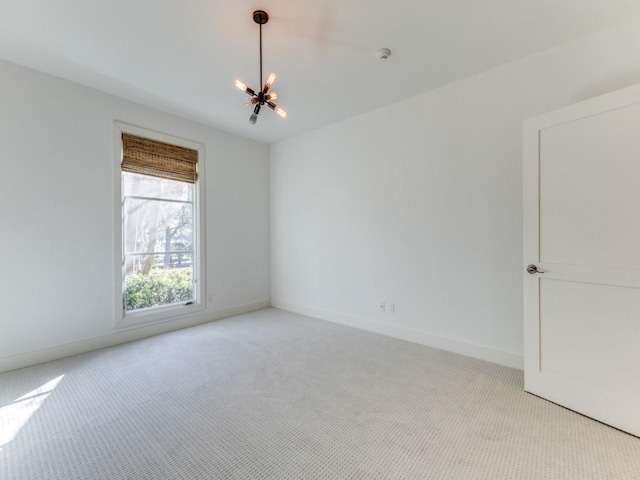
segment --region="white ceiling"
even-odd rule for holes
[[[379,107],[640,16],[640,1],[636,0],[198,0],[0,0],[0,57],[5,59],[269,144]],[[251,111],[243,106],[244,95],[232,86],[236,77],[258,89],[258,27],[252,20],[252,11],[258,8],[266,9],[271,18],[263,28],[265,74],[273,70],[279,75],[273,88],[281,94],[278,103],[290,113],[286,121],[265,109],[255,126],[247,122]],[[375,51],[385,46],[394,52],[384,63],[375,58]]]

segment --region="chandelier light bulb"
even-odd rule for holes
[[[252,124],[256,124],[258,116],[254,113],[250,116],[249,121]]]
[[[239,89],[246,92],[247,91],[247,87],[244,83],[239,80],[235,80],[235,86]]]
[[[283,109],[280,107],[276,107],[275,112],[276,113],[283,118],[286,118],[287,114],[287,112]]]
[[[276,77],[275,73],[271,73],[268,77],[265,84],[265,88],[268,89],[270,88],[274,81],[275,81]]]
[[[278,96],[277,92],[273,91],[275,92],[270,92],[267,96],[267,100],[269,101],[273,101],[277,100]]]

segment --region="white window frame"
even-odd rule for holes
[[[114,189],[114,315],[116,328],[125,328],[150,323],[156,323],[174,320],[206,310],[206,282],[205,273],[206,269],[205,250],[205,158],[204,145],[187,139],[116,121],[113,130]],[[123,200],[122,196],[123,186],[121,163],[122,159],[122,133],[126,133],[178,146],[196,150],[198,155],[197,171],[199,176],[194,185],[193,207],[194,211],[194,260],[193,264],[194,286],[193,301],[185,304],[173,304],[126,312],[124,304],[124,275]]]

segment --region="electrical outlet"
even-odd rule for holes
[[[379,308],[380,312],[384,313],[386,310],[386,305],[384,301],[381,301],[379,304]]]
[[[396,313],[395,312],[395,304],[394,302],[390,302],[389,305],[389,312],[392,314]]]

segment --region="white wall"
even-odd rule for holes
[[[209,320],[248,309],[268,305],[270,297],[269,197],[269,150],[265,145],[222,132],[75,84],[6,62],[0,62],[0,256],[0,371],[59,356]],[[160,325],[119,332],[114,329],[114,201],[114,188],[113,125],[114,119],[202,143],[206,152],[206,233],[208,290],[213,293],[214,300],[203,314]]]
[[[523,119],[640,81],[640,22],[635,22],[570,43],[381,109],[271,146],[272,302],[276,306],[518,367],[522,366],[522,294],[521,135]],[[379,300],[396,302],[396,314],[378,312]]]

